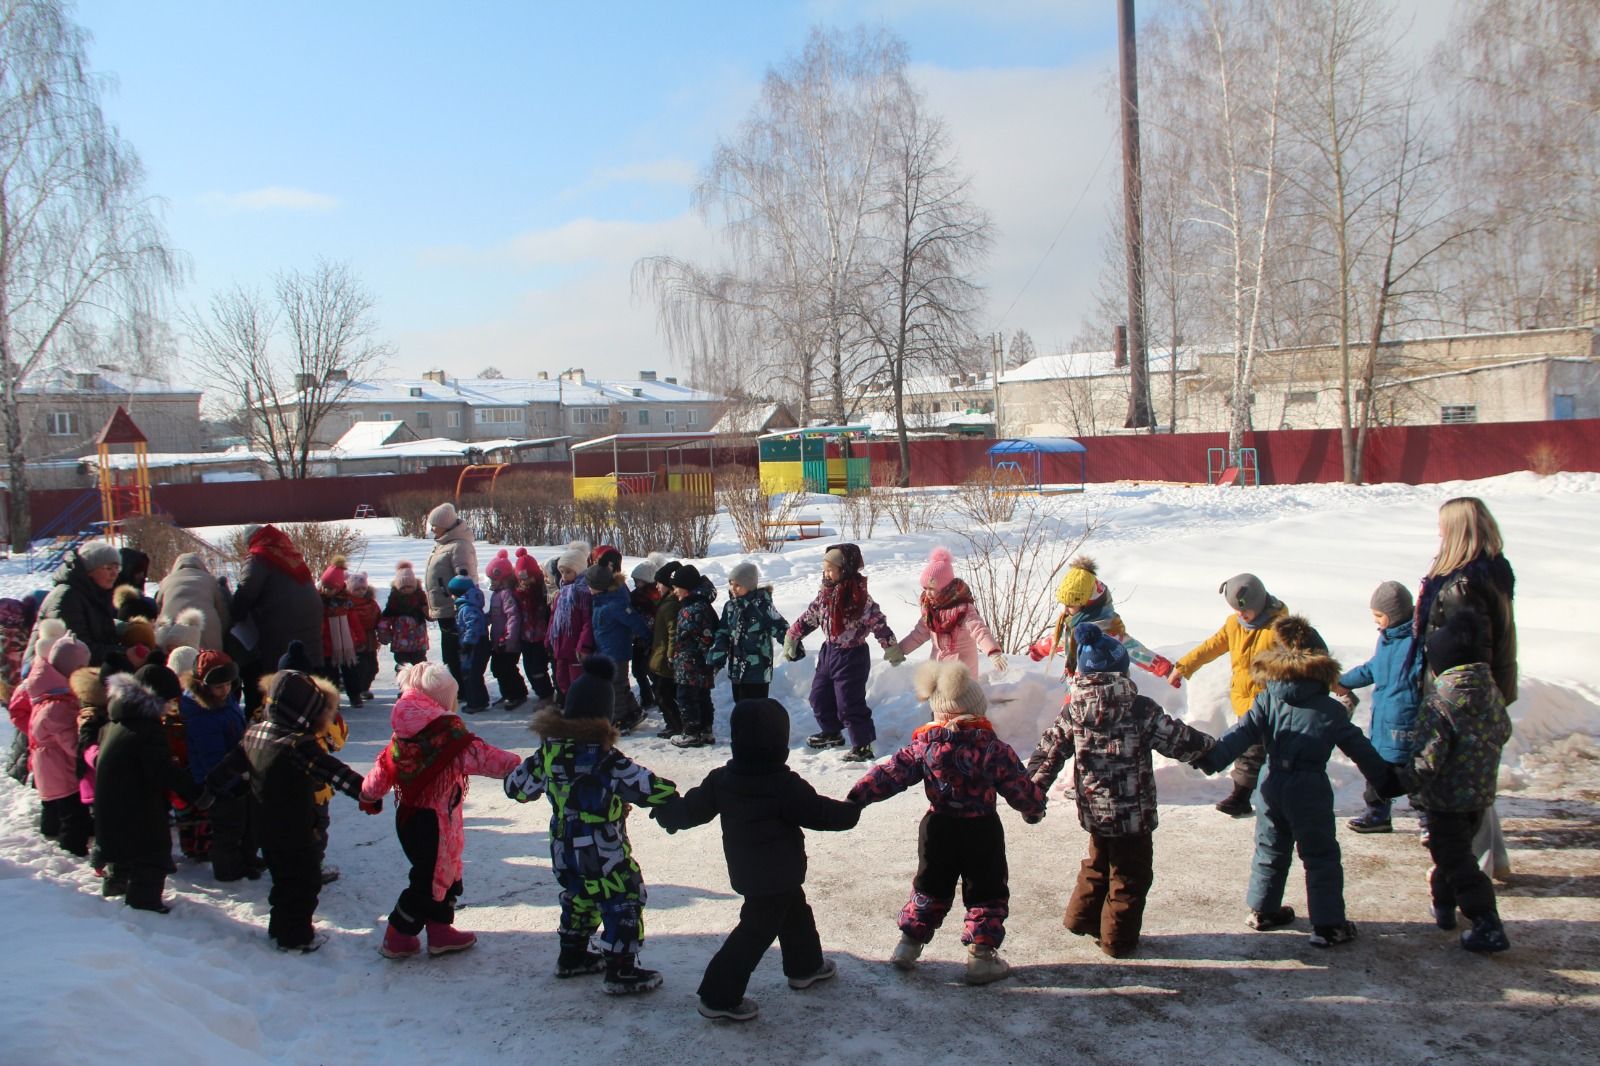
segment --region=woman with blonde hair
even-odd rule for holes
[[[1454,616],[1473,611],[1488,620],[1488,626],[1474,628],[1480,636],[1479,660],[1488,664],[1494,681],[1507,707],[1517,698],[1517,646],[1513,604],[1515,577],[1503,553],[1503,540],[1498,524],[1482,500],[1472,496],[1447,500],[1439,510],[1440,545],[1420,589],[1413,626],[1416,637],[1406,664],[1409,668],[1412,656],[1420,656],[1430,633],[1444,628]],[[1487,874],[1503,879],[1510,874],[1509,859],[1494,808],[1490,806],[1472,845]],[[1434,690],[1435,680],[1429,670],[1422,670],[1421,681],[1424,698]]]

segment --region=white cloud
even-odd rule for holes
[[[671,158],[637,162],[600,170],[595,175],[596,184],[646,183],[687,186],[693,183],[699,171],[695,164],[685,160]]]
[[[272,211],[330,211],[340,206],[338,199],[330,195],[294,187],[269,186],[238,193],[210,193],[202,197],[207,206],[223,212],[234,213]]]

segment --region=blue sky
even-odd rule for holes
[[[311,264],[318,255],[350,261],[379,298],[379,318],[398,373],[440,366],[468,375],[491,363],[513,376],[580,365],[597,375],[670,368],[649,308],[632,301],[627,277],[634,259],[649,253],[711,256],[716,242],[689,210],[689,186],[720,136],[731,134],[751,105],[765,67],[798,49],[811,25],[883,24],[908,41],[914,77],[948,121],[979,200],[995,215],[999,240],[984,279],[991,292],[987,328],[1028,328],[1046,351],[1068,342],[1090,300],[1104,219],[1116,176],[1107,88],[1114,75],[1114,0],[1049,0],[566,4],[185,0],[79,0],[78,19],[92,32],[91,63],[117,80],[107,110],[144,159],[150,191],[166,200],[169,235],[194,268],[178,303],[189,306],[232,284],[267,285],[276,270]],[[1053,254],[1045,252],[1080,194],[1084,196]]]

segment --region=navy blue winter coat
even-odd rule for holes
[[[1421,698],[1421,673],[1424,656],[1408,654],[1413,637],[1411,619],[1381,631],[1373,656],[1369,661],[1346,671],[1339,679],[1339,684],[1351,690],[1372,686],[1370,735],[1373,746],[1386,761],[1397,764],[1408,762],[1413,750],[1417,716]]]
[[[474,585],[464,592],[455,596],[456,622],[459,644],[465,648],[487,641],[488,637],[488,622],[485,607],[485,598],[481,589]]]
[[[647,639],[653,635],[653,624],[633,610],[627,588],[615,586],[608,591],[592,593],[591,629],[597,653],[607,657],[620,666],[631,661],[634,638]]]
[[[184,692],[179,703],[187,749],[189,770],[196,783],[203,784],[206,778],[242,738],[247,725],[244,713],[237,699],[231,697],[218,706],[191,689]]]

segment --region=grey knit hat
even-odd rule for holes
[[[1267,607],[1270,597],[1262,581],[1255,574],[1243,573],[1230,578],[1222,584],[1219,590],[1231,608],[1258,613]]]
[[[748,590],[758,587],[761,575],[759,569],[755,563],[747,560],[736,565],[729,570],[728,579],[730,583],[735,583]]]
[[[1370,608],[1385,615],[1390,625],[1396,625],[1412,616],[1414,608],[1413,598],[1409,589],[1402,583],[1390,580],[1380,584],[1371,598]]]
[[[90,540],[81,545],[78,550],[78,555],[86,568],[91,570],[114,564],[120,568],[122,563],[120,550],[107,540]]]

